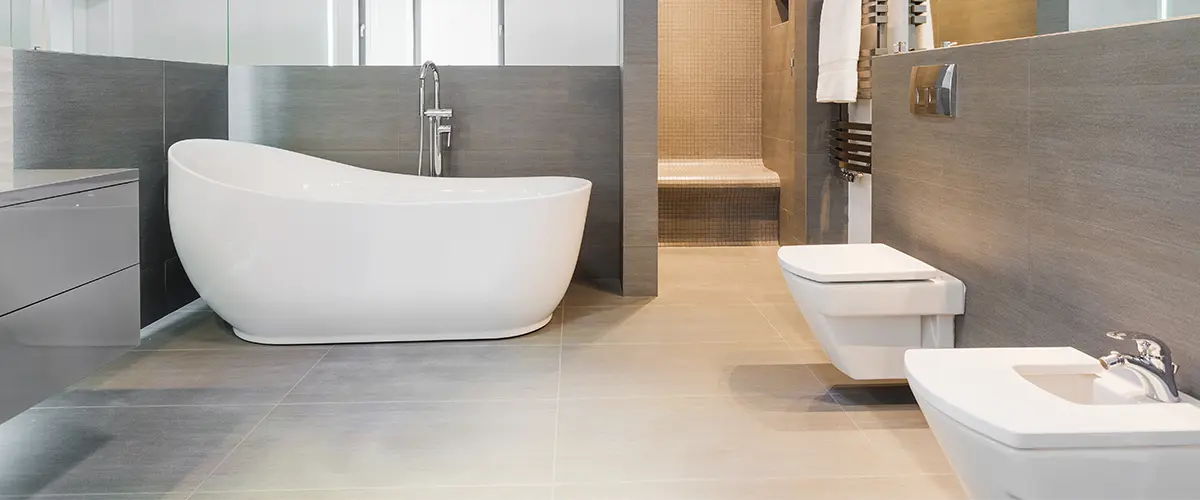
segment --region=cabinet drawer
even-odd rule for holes
[[[56,393],[137,345],[140,340],[139,289],[140,274],[136,266],[0,317],[0,422],[36,404],[45,398]]]
[[[18,205],[0,208],[0,316],[7,313],[135,264],[139,261],[138,183],[131,183]]]

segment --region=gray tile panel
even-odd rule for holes
[[[622,240],[625,247],[654,246],[658,244],[658,160],[656,155],[626,155],[624,165],[624,169],[622,199],[624,223]]]
[[[229,68],[231,123],[230,138],[296,150],[364,150],[417,149],[418,103],[416,89],[416,68],[374,67],[263,66],[255,67],[233,66]],[[401,92],[404,80],[413,82],[410,93]],[[410,129],[412,133],[401,133]]]
[[[164,163],[163,140],[163,63],[159,61],[18,50],[14,52],[14,160],[16,169],[63,168],[141,168],[144,184],[154,184],[147,167]],[[73,122],[80,126],[65,126]]]
[[[1071,345],[1096,356],[1114,349],[1129,349],[1102,336],[1106,330],[1127,329],[1147,331],[1165,339],[1175,352],[1181,388],[1194,391],[1200,376],[1190,359],[1200,355],[1200,347],[1186,334],[1195,323],[1200,281],[1185,269],[1200,269],[1200,177],[1189,167],[1200,131],[1190,110],[1198,106],[1196,83],[1200,70],[1177,62],[1194,56],[1191,41],[1200,29],[1200,19],[1184,19],[879,58],[875,59],[875,135],[874,232],[877,241],[889,243],[963,279],[967,286],[967,314],[959,320],[959,345],[967,347]],[[960,65],[960,115],[952,120],[926,120],[908,115],[906,93],[910,66],[953,61]]]
[[[166,148],[181,140],[198,138],[229,139],[228,102],[228,66],[217,65],[165,62],[165,73],[164,94],[165,100],[164,133]]]
[[[622,275],[623,276],[621,293],[626,296],[635,297],[650,297],[657,296],[659,291],[658,274],[658,247],[655,243],[653,246],[626,246],[623,250]]]
[[[658,66],[653,64],[634,64],[622,67],[623,110],[621,114],[622,124],[622,149],[625,155],[658,155],[657,135],[658,131]]]

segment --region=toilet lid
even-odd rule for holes
[[[943,274],[935,268],[885,244],[837,244],[829,245],[782,246],[778,252],[779,262],[785,271],[810,280],[823,283],[838,283],[927,280]]]

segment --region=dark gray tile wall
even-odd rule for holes
[[[838,105],[816,102],[816,90],[818,71],[818,46],[822,0],[792,0],[797,3],[803,1],[803,17],[797,21],[797,58],[804,54],[804,76],[797,75],[798,82],[796,111],[798,120],[797,136],[796,177],[804,189],[795,189],[796,216],[804,226],[802,233],[805,244],[825,244],[846,243],[848,236],[848,194],[847,187],[828,160],[828,134],[833,120],[839,113]]]
[[[959,325],[959,347],[1071,345],[1094,355],[1133,348],[1103,337],[1112,329],[1141,330],[1163,337],[1174,351],[1183,390],[1200,391],[1200,340],[1191,332],[1200,321],[1200,173],[1194,149],[1200,142],[1200,126],[1194,117],[1200,106],[1200,68],[1182,63],[1200,57],[1193,41],[1200,33],[1200,18],[1170,21],[876,58],[874,69],[875,169],[873,211],[875,237],[961,278],[967,284],[967,310]],[[907,86],[911,66],[942,62],[959,63],[960,107],[957,119],[918,118],[908,113]]]
[[[658,291],[657,255],[658,235],[657,147],[658,99],[658,2],[639,0],[623,0],[623,54],[621,70],[621,166],[622,256],[621,274],[622,294],[629,296],[656,296]]]
[[[198,297],[180,266],[170,234],[166,206],[166,150],[172,143],[189,138],[227,138],[227,68],[220,66],[36,51],[18,50],[14,52],[14,169],[137,168],[140,174],[142,326],[146,325]]]
[[[621,278],[622,250],[621,189],[621,71],[615,67],[443,67],[441,71],[443,105],[454,110],[452,143],[447,170],[449,175],[477,177],[563,175],[587,178],[594,183],[577,276],[616,288]],[[375,170],[415,173],[420,130],[417,67],[236,67],[230,67],[231,138],[279,147]]]

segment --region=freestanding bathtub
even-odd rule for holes
[[[344,343],[506,338],[532,332],[544,326],[567,290],[578,257],[591,188],[589,180],[565,177],[495,178],[433,178],[372,171],[270,147],[222,140],[186,140],[169,148],[168,200],[170,225],[181,262],[201,297],[247,341],[266,344]]]

